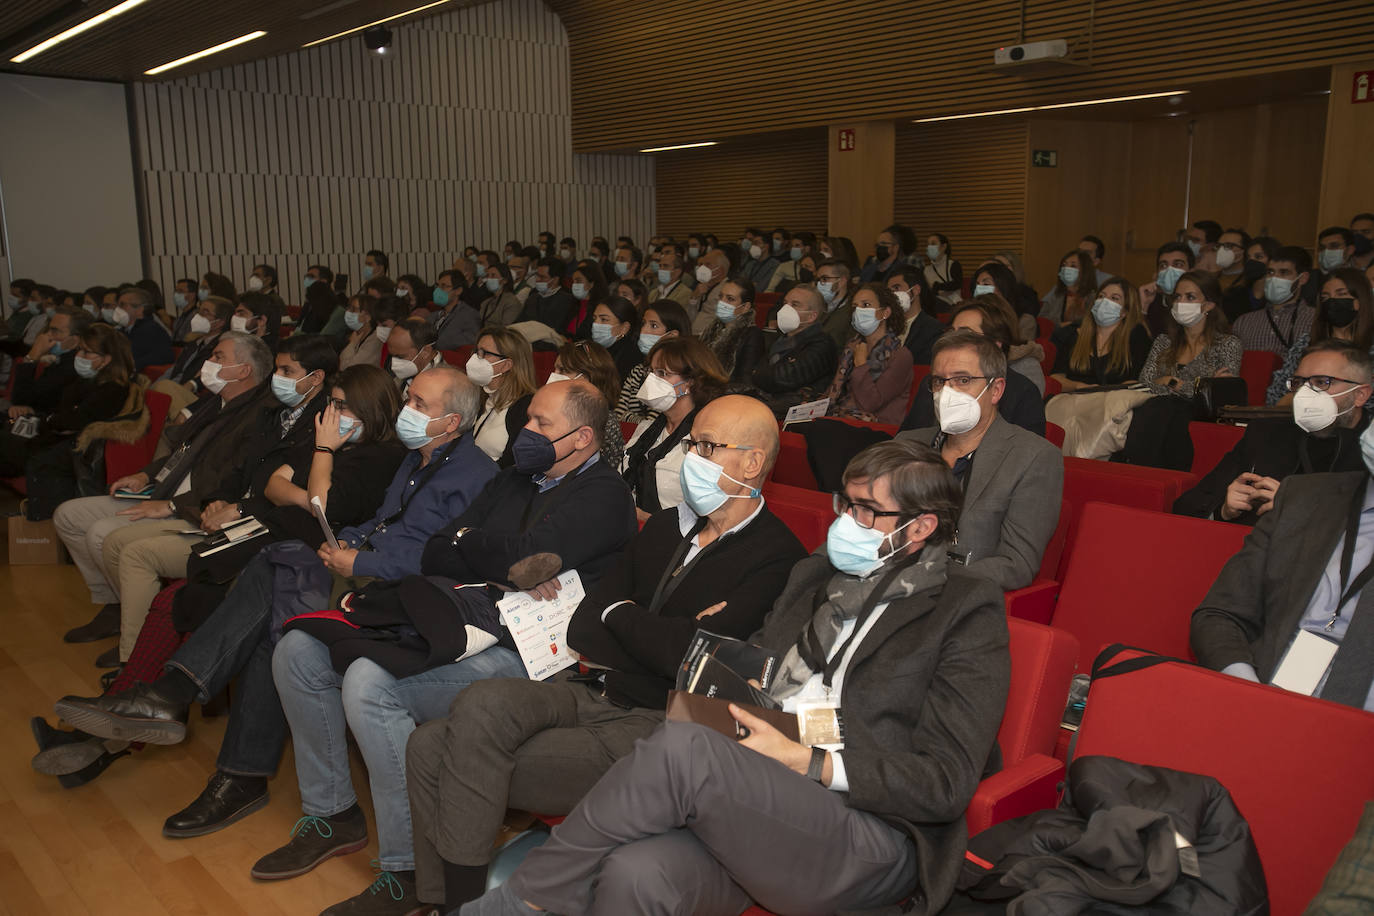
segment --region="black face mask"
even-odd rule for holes
[[[815,273],[811,270],[806,268],[801,268],[799,271],[799,277],[802,283],[810,283],[814,282]]]
[[[1357,317],[1358,311],[1353,298],[1334,298],[1326,300],[1324,304],[1326,319],[1331,328],[1343,329],[1352,324]]]
[[[878,261],[885,261],[889,257],[890,249],[888,245],[882,244],[875,245],[875,254]]]
[[[1374,241],[1360,233],[1354,233],[1353,240],[1354,256],[1359,257],[1367,255],[1374,250]]]
[[[1245,282],[1253,283],[1267,274],[1268,268],[1266,264],[1254,259],[1247,259],[1243,269],[1243,276]]]

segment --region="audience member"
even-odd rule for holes
[[[621,396],[614,410],[618,422],[638,422],[653,415],[652,409],[638,400],[637,393],[649,373],[647,355],[660,340],[681,336],[690,336],[690,321],[685,311],[677,303],[667,300],[644,309],[637,344],[639,350],[646,358],[633,368],[629,374],[623,378]]]
[[[905,327],[904,311],[896,294],[880,281],[863,284],[854,294],[852,320],[854,334],[840,353],[838,367],[825,396],[831,401],[825,415],[898,425],[906,413],[913,380],[912,355],[901,343],[901,335]]]
[[[1350,229],[1339,226],[1331,226],[1319,231],[1317,244],[1318,266],[1324,274],[1339,268],[1350,266],[1355,253],[1354,240],[1354,232]]]
[[[820,321],[821,327],[834,343],[837,352],[845,345],[852,333],[851,271],[847,264],[837,259],[828,259],[818,266],[815,288],[821,295],[825,310]]]
[[[915,266],[903,265],[889,272],[886,286],[898,297],[905,319],[905,325],[899,337],[906,349],[910,352],[913,364],[926,366],[930,364],[932,344],[945,330],[945,325],[936,316],[939,299],[925,284],[923,271]]]
[[[1321,341],[1330,338],[1352,342],[1362,350],[1374,352],[1374,295],[1369,277],[1353,268],[1337,268],[1329,273],[1322,282],[1318,303],[1310,332],[1298,336],[1279,370],[1275,371],[1266,394],[1266,404],[1273,405],[1287,402],[1291,398],[1289,380],[1297,369],[1298,362],[1312,341]]]
[[[981,777],[997,768],[995,743],[1010,680],[1005,612],[997,589],[946,561],[961,501],[959,487],[935,454],[916,443],[877,444],[857,457],[849,469],[826,549],[798,563],[755,642],[786,655],[769,693],[789,712],[818,702],[844,718],[842,740],[810,747],[796,743],[740,705],[728,709],[749,735],[739,740],[700,725],[669,721],[606,772],[541,848],[533,850],[504,885],[462,910],[465,914],[524,914],[534,907],[575,912],[642,912],[644,901],[674,900],[682,912],[739,913],[755,902],[776,912],[839,912],[891,906],[913,895],[932,913],[948,901],[965,852],[964,812]],[[472,870],[444,869],[464,891],[472,887]],[[440,851],[458,851],[442,834]]]
[[[174,284],[173,301],[174,307],[171,313],[164,310],[158,317],[170,328],[174,344],[181,344],[185,342],[188,334],[191,333],[190,324],[196,311],[198,281],[188,278],[176,279]]]
[[[378,278],[389,277],[389,257],[379,249],[372,249],[365,253],[362,277],[365,283]]]
[[[481,389],[484,395],[484,403],[473,433],[477,446],[504,469],[515,461],[512,449],[519,430],[527,424],[527,410],[536,387],[531,346],[524,336],[507,328],[489,327],[483,330],[465,368],[468,378]]]
[[[756,366],[751,375],[751,383],[763,392],[763,398],[780,418],[791,407],[820,396],[821,386],[832,380],[838,361],[838,349],[833,338],[826,331],[821,318],[825,307],[823,295],[815,286],[801,285],[788,291],[777,314],[778,336],[769,347],[767,358]]]
[[[803,280],[800,273],[802,260],[808,257],[814,257],[816,253],[816,236],[812,232],[802,231],[794,233],[791,237],[786,257],[774,272],[764,291],[769,292],[785,292],[783,285],[793,285],[803,282],[811,282],[815,278]]]
[[[473,332],[479,327],[506,326],[518,320],[524,307],[520,299],[513,291],[514,279],[508,266],[498,262],[488,266],[480,280],[483,299],[473,314]]]
[[[75,361],[94,320],[88,313],[80,309],[60,308],[23,358],[17,361],[13,369],[13,382],[8,413],[9,420],[35,415],[45,416],[60,411],[67,392],[73,384],[85,384],[95,376],[78,374]],[[131,362],[126,373],[132,378],[133,368]],[[83,371],[90,374],[90,368],[83,363]]]
[[[1351,266],[1361,270],[1367,270],[1374,266],[1374,213],[1364,212],[1354,216],[1350,223],[1354,253],[1351,259]]]
[[[1121,384],[1137,380],[1151,348],[1151,339],[1143,323],[1138,292],[1130,282],[1120,277],[1111,277],[1101,284],[1095,301],[1084,317],[1071,346],[1059,348],[1052,374],[1066,393],[1080,388]]]
[[[1264,297],[1268,307],[1241,316],[1235,321],[1234,332],[1244,349],[1271,352],[1285,357],[1300,337],[1310,332],[1315,310],[1302,301],[1302,293],[1311,275],[1311,259],[1305,249],[1285,246],[1269,258]]]
[[[881,282],[885,283],[890,277],[893,271],[907,265],[907,260],[915,249],[915,237],[911,230],[904,226],[894,224],[887,227],[876,238],[873,254],[865,262],[859,274],[859,283]]]
[[[595,306],[606,299],[606,285],[599,268],[594,262],[584,260],[576,263],[571,273],[571,292],[574,302],[566,324],[555,328],[561,335],[578,339],[590,339],[591,328]]]
[[[1217,273],[1216,252],[1222,231],[1221,224],[1213,220],[1201,220],[1193,223],[1191,227],[1183,232],[1183,240],[1191,251],[1196,269],[1211,273]]]
[[[1289,382],[1294,390],[1291,417],[1254,420],[1247,425],[1243,438],[1197,485],[1179,497],[1172,508],[1175,513],[1252,525],[1273,507],[1275,497],[1283,481],[1292,475],[1360,470],[1362,466],[1358,439],[1370,422],[1364,407],[1371,395],[1371,359],[1368,350],[1344,341],[1325,339],[1307,348]]]
[[[758,229],[751,228],[746,231],[740,247],[745,261],[737,268],[757,287],[766,286],[779,266],[778,260],[771,254],[771,239]]]
[[[1043,299],[1039,315],[1059,325],[1078,325],[1095,300],[1096,287],[1095,274],[1090,257],[1080,248],[1075,248],[1062,256],[1054,285]]]
[[[614,361],[620,378],[625,378],[644,358],[638,347],[639,315],[632,302],[618,295],[613,295],[596,305],[593,311],[588,336],[590,340],[608,351]]]
[[[664,245],[658,256],[658,265],[654,278],[655,284],[648,290],[648,302],[652,304],[662,299],[670,299],[687,309],[693,293],[684,276],[685,256],[681,245],[671,242]]]
[[[280,296],[275,300],[266,294],[259,292],[246,292],[240,295],[230,320],[230,329],[242,333],[247,333],[259,339],[275,354],[281,339],[279,332],[284,311],[284,306],[279,306]]]
[[[185,385],[194,391],[198,388],[201,367],[213,352],[223,333],[228,330],[236,307],[232,301],[215,296],[194,302],[189,308],[192,313],[187,340],[172,366],[162,377],[173,383]]]
[[[561,334],[568,325],[571,317],[577,308],[577,303],[571,292],[562,287],[564,263],[555,258],[544,258],[539,261],[532,285],[535,292],[527,298],[524,308],[518,316],[517,321],[536,321]]]
[[[387,341],[388,357],[388,370],[399,386],[401,397],[405,398],[410,382],[423,371],[443,365],[443,355],[436,346],[437,337],[434,326],[421,317],[416,316],[403,319],[393,327]]]
[[[1099,236],[1089,234],[1081,238],[1078,244],[1078,248],[1086,253],[1090,259],[1094,274],[1093,288],[1100,290],[1101,286],[1109,280],[1112,275],[1101,267],[1106,251],[1105,244]]]
[[[407,780],[415,826],[417,896],[453,908],[483,893],[494,841],[508,806],[566,815],[608,769],[664,721],[664,709],[680,660],[703,621],[718,635],[744,640],[758,629],[804,551],[792,533],[769,511],[759,493],[778,451],[778,427],[770,412],[756,400],[735,396],[718,399],[696,415],[683,474],[687,501],[652,516],[611,569],[585,597],[569,625],[568,642],[603,672],[594,682],[565,674],[545,684],[516,679],[485,680],[462,692],[445,718],[429,722],[414,731],[407,747]]]
[[[676,337],[660,341],[649,354],[648,361],[651,370],[637,394],[638,400],[657,413],[654,418],[641,421],[630,438],[620,470],[634,497],[638,517],[641,523],[660,510],[677,506],[684,499],[680,472],[686,452],[678,446],[691,430],[697,414],[724,391],[728,378],[712,351],[702,341],[689,337]]]
[[[330,273],[330,280],[322,275],[313,279],[309,273],[305,279],[310,281],[304,291],[304,302],[298,322],[297,333],[306,334],[320,334],[331,337],[340,336],[345,329],[343,315],[344,310],[339,297],[332,287],[332,272],[321,266],[314,266],[311,271]]]
[[[993,260],[1001,264],[1011,271],[1015,279],[1016,293],[1013,299],[1009,300],[1018,316],[1029,316],[1033,319],[1038,315],[1041,307],[1040,298],[1035,289],[1025,282],[1025,271],[1020,255],[1011,250],[1003,250],[994,253]],[[1021,335],[1027,339],[1034,339],[1039,336],[1038,329],[1032,334],[1027,327],[1027,333]]]
[[[896,441],[911,441],[932,447],[952,470],[965,495],[958,523],[957,552],[968,571],[984,576],[1008,592],[1030,584],[1040,566],[1043,553],[1057,525],[1063,485],[1064,465],[1059,450],[1045,439],[1003,420],[995,408],[1003,395],[1008,374],[1005,352],[992,339],[969,330],[955,330],[936,343],[931,379],[938,396],[936,407],[938,427],[900,431]]]
[[[933,233],[928,237],[925,252],[927,262],[924,268],[925,279],[930,288],[943,300],[952,305],[958,302],[962,297],[963,280],[961,264],[953,256],[951,247],[947,237],[940,233]]]
[[[1142,311],[1145,315],[1148,329],[1156,337],[1167,332],[1169,325],[1169,311],[1173,301],[1177,282],[1187,272],[1193,269],[1194,257],[1189,246],[1181,242],[1171,242],[1160,246],[1157,250],[1156,259],[1157,273],[1153,282],[1139,286]],[[1157,299],[1161,307],[1154,308]]]
[[[460,271],[448,270],[439,274],[432,294],[434,303],[439,308],[429,313],[426,318],[437,330],[436,350],[454,350],[475,344],[480,325],[480,313],[461,300],[462,293],[466,288],[466,281]]]
[[[113,324],[126,334],[130,343],[136,370],[140,370],[150,365],[167,365],[172,363],[174,358],[171,337],[167,329],[156,317],[152,296],[147,291],[135,286],[128,286],[121,289],[118,294],[117,305],[112,316]]]
[[[696,285],[684,307],[692,319],[692,331],[699,337],[717,317],[717,307],[724,282],[729,278],[748,281],[743,273],[731,273],[729,258],[718,249],[702,254],[696,263],[694,270]]]
[[[553,369],[545,384],[584,378],[600,391],[610,404],[617,403],[621,389],[620,375],[609,351],[593,341],[568,340],[564,342],[557,351]],[[601,459],[613,468],[619,468],[623,462],[626,447],[621,425],[609,412],[601,445]]]
[[[1011,269],[1000,260],[994,259],[981,265],[974,274],[972,296],[977,296],[995,293],[1010,305],[1017,318],[1016,335],[1020,340],[1035,341],[1041,336],[1037,318],[1040,304],[1033,302],[1028,304],[1034,307],[1027,308],[1027,300],[1021,295],[1020,285]]]
[[[380,365],[382,348],[397,320],[403,316],[404,307],[399,299],[395,297],[376,299],[366,296],[353,296],[348,303],[345,320],[350,332],[347,343],[340,352],[339,363],[341,369],[360,364],[371,365]]]
[[[717,358],[725,375],[733,382],[747,382],[764,352],[764,335],[756,323],[755,292],[753,284],[746,277],[736,274],[717,286],[713,292],[714,303],[711,319],[705,325],[699,337]],[[717,253],[710,253],[706,257],[724,259]]]

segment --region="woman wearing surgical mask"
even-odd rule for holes
[[[755,285],[740,273],[729,277],[722,285],[714,310],[715,314],[708,327],[702,332],[701,340],[715,355],[727,377],[733,382],[748,380],[753,369],[763,357],[765,346],[763,332],[756,326]]]
[[[431,297],[431,288],[419,275],[405,274],[398,277],[396,294],[402,301],[406,307],[407,315],[414,312],[418,309],[423,310],[427,308]]]
[[[479,448],[504,469],[515,462],[510,448],[519,431],[528,421],[528,409],[533,393],[537,390],[531,345],[523,335],[502,327],[487,327],[480,333],[476,346],[465,367],[468,378],[484,392],[484,405],[474,427],[474,441]]]
[[[1085,387],[1120,384],[1137,380],[1151,347],[1151,338],[1143,323],[1137,289],[1124,278],[1114,277],[1103,284],[1073,339],[1072,346],[1058,349],[1052,375],[1066,392]]]
[[[523,308],[521,301],[513,291],[514,285],[512,274],[509,267],[505,264],[497,263],[488,267],[476,282],[481,283],[485,296],[478,308],[479,315],[482,327],[497,326],[506,326],[516,321]]]
[[[79,306],[96,320],[100,319],[101,304],[106,293],[106,288],[102,286],[94,286],[85,290]]]
[[[685,456],[678,444],[690,431],[697,411],[723,392],[728,380],[716,356],[699,340],[688,336],[660,341],[649,354],[650,372],[636,394],[640,400],[657,412],[657,417],[641,421],[627,444],[622,474],[634,493],[637,514],[641,522],[660,509],[675,507],[683,498],[679,472]]]
[[[1060,261],[1054,285],[1042,301],[1039,315],[1052,321],[1058,326],[1071,325],[1076,327],[1096,299],[1095,280],[1095,268],[1088,253],[1076,248],[1063,255]]]
[[[624,279],[614,285],[614,295],[624,298],[631,302],[638,315],[642,316],[647,303],[647,289],[643,283],[636,279]]]
[[[640,318],[633,304],[628,300],[618,296],[613,296],[596,305],[592,315],[592,322],[588,327],[588,339],[608,351],[616,366],[618,380],[627,376],[643,362],[643,356],[638,347],[638,337]],[[608,403],[615,403],[614,399]]]
[[[924,270],[924,275],[929,286],[939,297],[952,305],[958,302],[962,294],[963,275],[960,263],[952,258],[952,252],[947,236],[935,232],[928,237],[924,253],[927,261]]]
[[[789,287],[798,282],[809,282],[800,279],[801,262],[808,257],[814,258],[816,251],[816,238],[813,232],[799,231],[791,236],[787,249],[778,255],[781,262],[765,287],[765,292],[776,292],[785,284]]]
[[[572,274],[570,291],[576,303],[565,327],[555,329],[568,336],[580,339],[590,339],[592,316],[596,303],[602,302],[606,297],[606,284],[599,266],[590,260],[581,260],[576,266]]]
[[[857,277],[860,271],[860,261],[857,250],[853,242],[849,237],[839,236],[819,238],[817,245],[816,258],[818,263],[827,260],[833,259],[842,261],[849,266],[852,277]]]
[[[619,422],[637,422],[654,416],[655,411],[640,401],[636,394],[650,372],[647,356],[654,346],[661,340],[691,335],[691,322],[683,308],[672,300],[661,300],[644,309],[636,346],[646,358],[623,377],[621,395],[614,412]]]
[[[600,391],[610,405],[616,403],[621,393],[620,375],[610,353],[600,345],[590,341],[567,341],[557,351],[553,372],[548,377],[546,384],[581,378],[587,380]],[[600,451],[602,460],[614,467],[619,467],[624,457],[625,442],[621,425],[609,410]]]
[[[865,283],[854,295],[851,324],[855,332],[840,355],[837,371],[825,395],[831,401],[825,415],[898,425],[905,415],[912,387],[913,371],[912,355],[901,343],[901,335],[905,327],[905,315],[897,295],[880,282]]]
[[[1274,374],[1266,394],[1266,404],[1290,404],[1289,380],[1293,377],[1303,353],[1311,343],[1329,338],[1351,342],[1363,350],[1374,353],[1374,304],[1371,299],[1371,281],[1365,274],[1354,268],[1339,268],[1328,274],[1320,289],[1316,313],[1310,332],[1298,336],[1280,368]]]
[[[356,295],[350,298],[344,317],[345,323],[350,333],[339,357],[341,369],[360,364],[371,365],[380,365],[383,346],[391,328],[381,329],[383,324],[392,325],[404,314],[405,306],[397,297],[375,299],[365,295]]]
[[[1157,395],[1191,399],[1195,392],[1197,379],[1208,377],[1233,377],[1239,375],[1242,351],[1240,341],[1228,331],[1229,327],[1220,306],[1220,287],[1214,276],[1200,271],[1189,271],[1177,279],[1166,331],[1156,338],[1141,370],[1140,379]]]
[[[50,414],[21,417],[17,422],[36,426],[33,437],[16,436],[11,427],[0,433],[0,477],[27,476],[29,502],[26,516],[31,520],[47,519],[62,500],[77,496],[75,461],[85,461],[83,453],[74,455],[73,446],[82,430],[92,423],[109,420],[135,409],[135,389],[132,351],[127,336],[106,324],[92,324],[81,337],[73,363],[77,378],[63,389],[57,409]]]
[[[999,295],[1011,306],[1017,317],[1017,330],[1021,340],[1036,340],[1040,335],[1039,326],[1036,319],[1039,312],[1039,304],[1032,291],[1025,296],[1013,270],[999,258],[981,264],[974,276],[972,292],[974,296],[995,293]]]

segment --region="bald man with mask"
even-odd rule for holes
[[[507,806],[553,814],[567,814],[608,768],[663,721],[666,699],[680,661],[699,626],[741,640],[757,630],[804,551],[793,534],[766,508],[760,491],[778,452],[778,425],[767,407],[751,397],[727,396],[712,401],[698,413],[686,443],[691,450],[681,472],[685,503],[654,514],[626,549],[618,564],[589,591],[569,626],[568,643],[601,668],[594,678],[567,672],[546,683],[514,679],[491,680],[472,685],[452,704],[448,717],[424,725],[412,735],[408,748],[408,783],[415,826],[417,889],[420,901],[453,908],[483,893],[488,866]],[[668,582],[664,574],[680,567],[682,571]]]

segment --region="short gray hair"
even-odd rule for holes
[[[421,375],[429,373],[442,373],[446,376],[443,400],[445,413],[455,413],[460,415],[460,425],[458,431],[460,435],[468,433],[475,426],[480,410],[480,391],[464,372],[452,366],[440,365],[423,371]]]
[[[124,296],[129,295],[134,296],[138,301],[137,305],[142,308],[146,312],[150,311],[154,306],[154,301],[151,293],[147,290],[140,287],[132,285],[118,291],[116,301]]]
[[[270,348],[257,336],[241,332],[229,331],[221,334],[221,340],[230,342],[234,349],[236,360],[250,364],[252,378],[259,383],[265,380],[274,372],[274,359]]]
[[[963,502],[963,491],[939,453],[926,444],[909,439],[894,439],[873,445],[858,453],[844,469],[843,481],[888,479],[892,498],[905,520],[928,513],[935,516],[938,526],[927,540],[932,543],[951,543],[956,535]]]
[[[991,338],[966,328],[959,328],[947,332],[935,341],[932,347],[932,363],[936,355],[946,350],[959,349],[973,349],[976,353],[983,376],[990,382],[995,379],[1005,379],[1008,372],[1008,362],[1006,354],[998,343]]]

